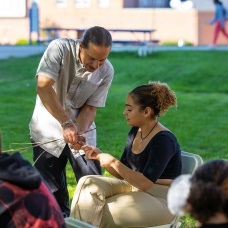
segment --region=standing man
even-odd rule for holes
[[[73,169],[77,181],[83,176],[88,175],[101,174],[101,168],[99,162],[87,159],[82,150],[77,150],[84,139],[80,134],[85,132],[85,138],[89,145],[96,145],[96,135],[94,119],[95,119],[97,107],[104,107],[107,95],[113,78],[114,72],[113,66],[107,59],[111,49],[112,41],[111,35],[105,28],[94,26],[85,31],[81,40],[63,39],[56,39],[50,43],[41,60],[36,73],[37,81],[37,95],[35,108],[29,125],[32,142],[36,145],[33,150],[34,154],[35,167],[37,168],[55,196],[65,217],[69,216],[70,212],[69,205],[69,198],[66,179],[66,172],[65,170],[68,158]]]

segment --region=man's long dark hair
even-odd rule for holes
[[[89,43],[95,44],[95,45],[99,46],[110,47],[111,49],[112,43],[112,39],[111,35],[109,31],[102,27],[96,26],[90,28],[85,31],[83,36],[81,40],[83,47],[84,48],[88,48]]]

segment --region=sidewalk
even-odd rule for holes
[[[12,46],[6,46],[0,45],[0,59],[6,59],[12,57],[18,57],[16,58],[24,57],[41,54],[46,50],[47,46],[45,45],[32,45]],[[181,47],[173,46],[155,46],[157,47],[153,47],[153,51],[180,51],[184,50],[191,51],[210,51],[208,50],[215,51],[228,51],[228,46],[218,46],[214,48],[211,48],[207,46],[185,46]],[[129,46],[117,47],[113,46],[112,48],[112,52],[125,51],[137,51],[139,47],[135,46]]]
[[[10,57],[16,57],[21,58],[19,57],[24,57],[41,54],[44,52],[47,46],[41,45],[34,46],[32,45],[12,46],[9,45],[5,46],[1,46],[0,44],[0,59],[6,59]]]

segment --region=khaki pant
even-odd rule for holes
[[[169,187],[155,184],[149,192],[142,192],[134,188],[125,181],[110,177],[94,175],[82,177],[79,182],[74,195],[71,207],[71,212],[70,217],[72,217],[91,224],[95,226],[103,228],[126,227],[143,227],[160,225],[168,223],[172,221],[174,217],[168,210],[166,196]]]

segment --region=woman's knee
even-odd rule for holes
[[[90,176],[85,176],[83,177],[79,180],[71,206],[71,214],[70,216],[95,225],[99,225],[102,214],[102,209],[105,203],[106,197],[105,199],[105,194],[101,187],[99,186],[99,182],[95,181],[97,180],[97,175],[88,175]]]
[[[99,179],[101,178],[98,178],[103,176],[97,175],[87,175],[82,177],[81,177],[78,183],[77,188],[80,187],[91,187],[89,186],[94,185],[99,186],[100,182]]]
[[[106,199],[107,198],[117,194],[123,193],[127,191],[130,191],[130,186],[125,186],[125,182],[119,180],[114,178],[106,177],[99,175],[89,175],[81,178],[78,183],[73,200],[74,204],[76,204],[85,203],[84,199],[87,198],[90,205],[91,204],[97,204],[97,203],[102,205],[105,203]]]
[[[73,197],[79,198],[87,196],[88,197],[96,198],[103,201],[104,199],[105,201],[105,194],[102,188],[101,183],[97,175],[89,175],[82,177],[79,181],[76,189],[75,196]]]

